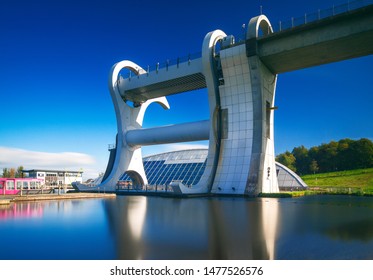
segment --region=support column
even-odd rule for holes
[[[114,163],[108,175],[102,183],[94,187],[88,187],[81,184],[77,186],[80,191],[88,190],[98,190],[115,191],[117,182],[122,174],[126,172],[139,184],[145,185],[147,184],[147,180],[143,165],[141,149],[141,146],[132,146],[127,143],[125,135],[128,131],[136,129],[141,129],[145,112],[148,106],[154,102],[158,103],[165,109],[169,109],[169,105],[165,97],[150,99],[137,107],[131,107],[121,97],[118,87],[121,80],[118,73],[124,68],[128,69],[138,75],[146,73],[141,67],[130,61],[124,60],[114,65],[111,70],[109,76],[109,88],[115,110],[117,122],[117,128],[118,132],[117,137],[117,143]]]
[[[205,77],[208,93],[208,97],[210,114],[209,135],[209,150],[205,170],[200,180],[196,185],[189,189],[182,186],[180,186],[182,193],[209,193],[212,189],[219,159],[221,138],[221,117],[219,88],[219,81],[217,75],[217,62],[216,57],[217,53],[215,48],[218,42],[227,36],[223,31],[219,30],[211,31],[205,36],[202,47],[202,53],[203,73]]]
[[[250,19],[247,32],[246,49],[250,73],[252,94],[253,102],[253,139],[252,152],[248,180],[246,185],[245,194],[252,195],[256,195],[260,193],[272,193],[279,192],[275,163],[274,140],[274,131],[273,127],[274,119],[274,106],[277,75],[270,72],[258,57],[257,52],[256,40],[259,35],[260,29],[263,34],[268,34],[273,32],[269,20],[263,15]]]
[[[220,51],[220,56],[223,78],[219,87],[219,92],[221,111],[224,116],[221,124],[223,133],[221,141],[219,159],[214,182],[211,192],[219,194],[243,194],[255,196],[262,192],[279,192],[275,164],[273,133],[273,118],[274,96],[276,81],[276,76],[269,71],[256,55],[256,40],[259,28],[264,32],[271,32],[269,21],[263,16],[250,20],[246,43],[226,47]]]

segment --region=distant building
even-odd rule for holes
[[[39,179],[42,181],[42,185],[51,186],[71,186],[72,181],[73,182],[77,182],[81,183],[83,182],[82,177],[83,172],[81,171],[68,171],[54,170],[36,169],[33,169],[29,170],[23,170],[22,172],[27,175],[24,177],[27,177]]]

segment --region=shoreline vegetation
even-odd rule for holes
[[[259,197],[277,198],[296,197],[311,195],[348,195],[373,197],[373,168],[369,168],[365,169],[361,169],[342,171],[315,174],[302,176],[302,178],[309,187],[307,190],[287,191],[282,191],[279,193],[263,193],[259,194]],[[58,196],[56,195],[51,196],[43,195],[41,198],[45,200],[81,198],[106,196],[102,193],[68,193],[70,194]],[[14,196],[18,198],[10,197],[0,196],[1,204],[7,204],[14,201],[35,200],[39,200],[41,196]],[[112,193],[111,196],[116,197]]]
[[[296,197],[308,195],[343,195],[366,196],[373,196],[373,168],[369,168],[367,169],[361,169],[342,171],[324,173],[302,176],[302,178],[309,187],[309,190],[295,191],[285,191],[275,194],[260,194],[261,197]]]

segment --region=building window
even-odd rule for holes
[[[14,190],[15,185],[14,187],[14,181],[8,181],[7,180],[6,185],[7,190]]]
[[[267,100],[266,103],[266,137],[269,138],[270,138],[270,127],[271,111],[271,107],[269,102]]]

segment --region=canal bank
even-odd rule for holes
[[[30,201],[34,201],[57,200],[79,199],[98,198],[115,198],[117,194],[111,193],[66,193],[62,194],[37,194],[17,196],[4,196],[0,198],[0,205],[6,205],[12,203]]]
[[[4,198],[0,199],[0,205],[6,205],[10,204],[10,199],[4,199],[6,198],[2,199]]]

